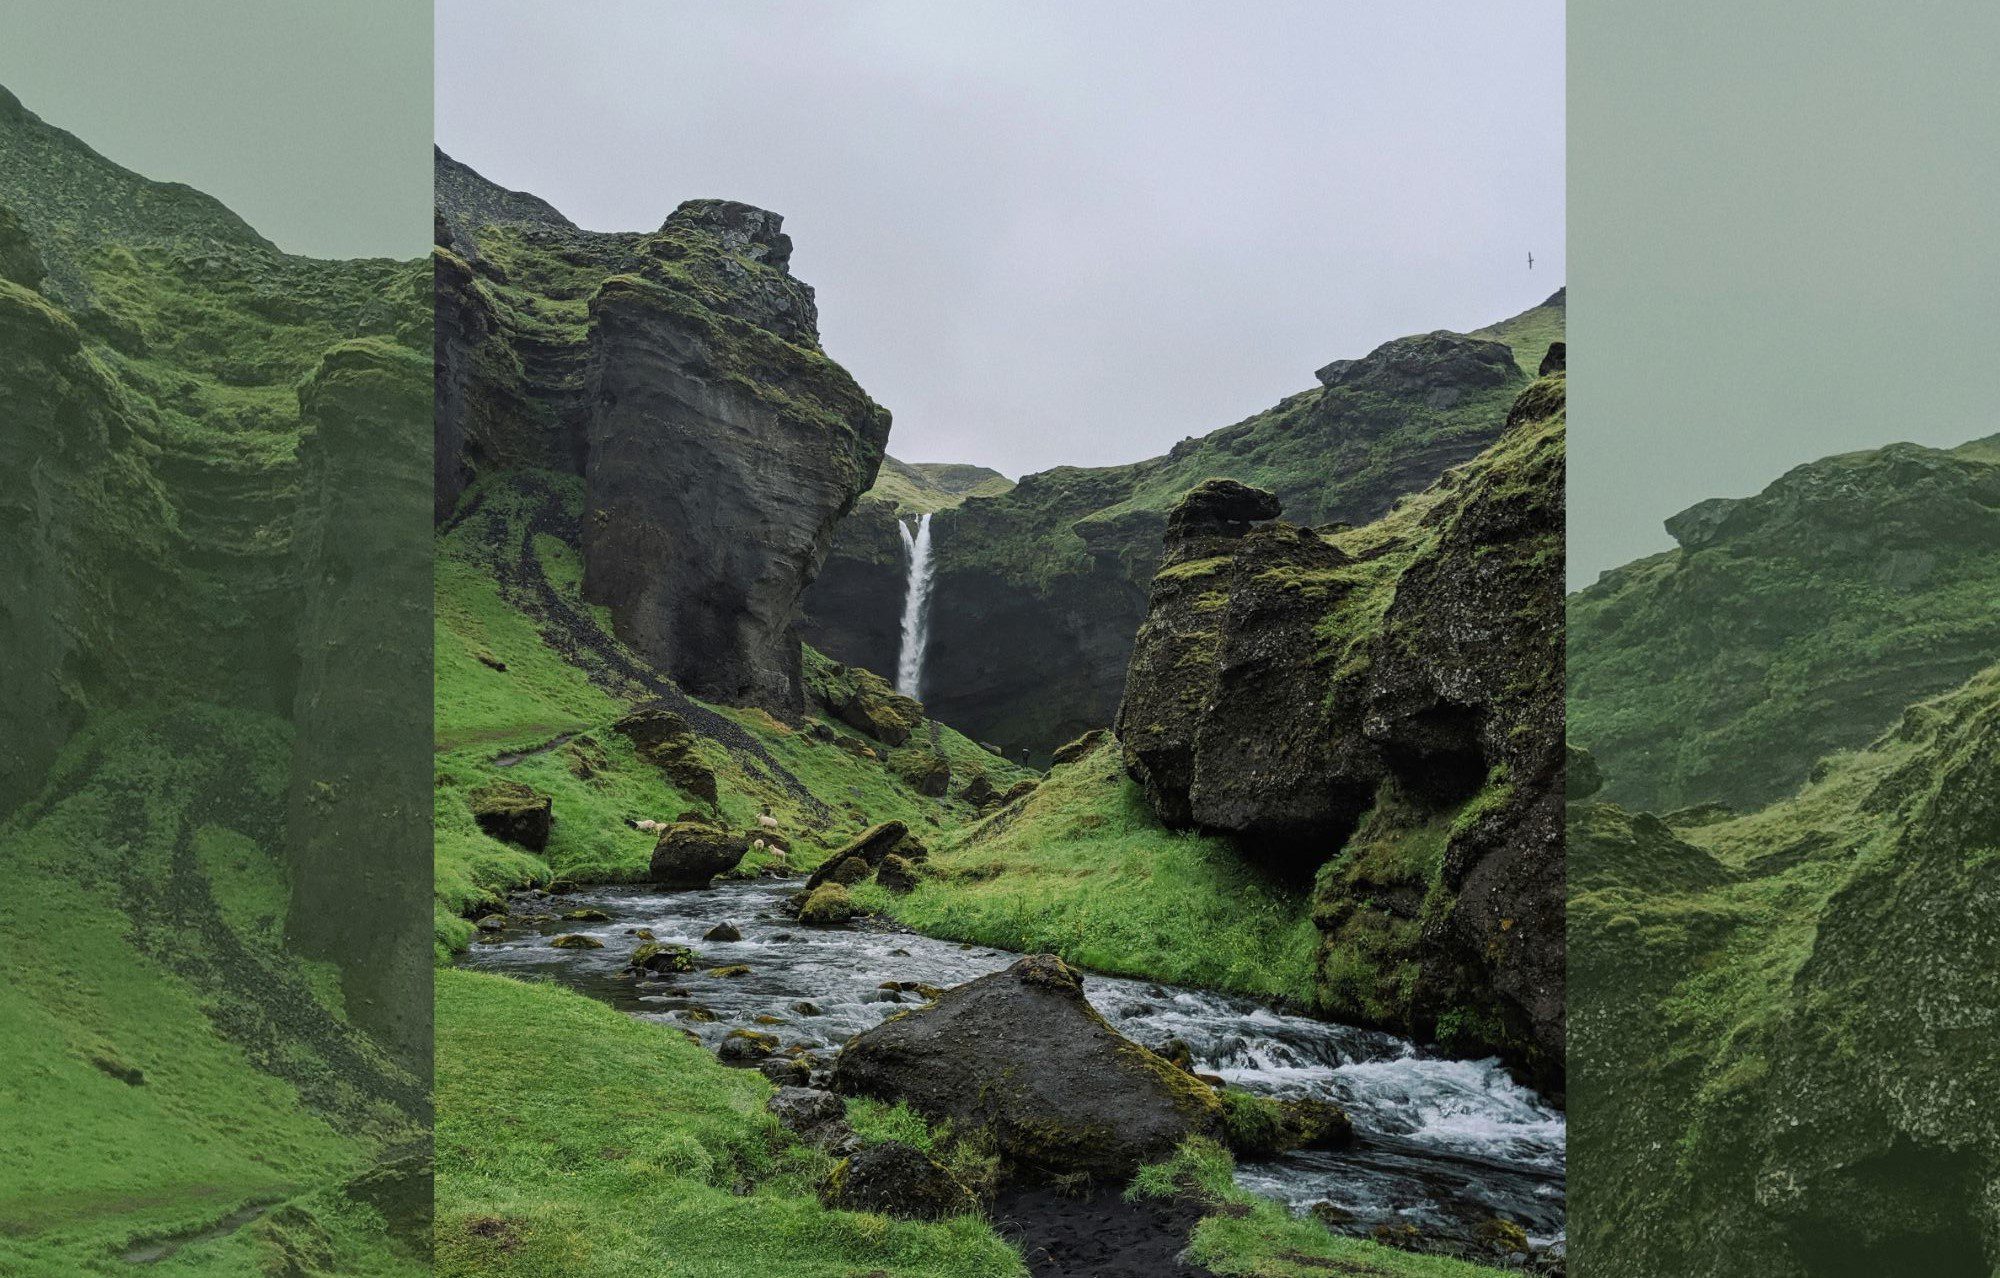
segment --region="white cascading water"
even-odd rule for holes
[[[904,695],[920,699],[924,658],[928,635],[928,606],[932,587],[931,514],[923,513],[918,516],[913,529],[899,520],[897,524],[909,562],[905,604],[901,625],[901,645],[898,664],[897,690]]]

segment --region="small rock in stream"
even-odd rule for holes
[[[742,935],[739,929],[734,925],[728,922],[723,922],[718,924],[705,933],[703,939],[710,942],[724,943],[742,941]]]

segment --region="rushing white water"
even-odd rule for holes
[[[1510,1080],[1498,1062],[1445,1059],[1391,1035],[1287,1014],[1246,998],[1092,973],[1085,984],[1088,999],[1120,1032],[1151,1046],[1176,1038],[1186,1044],[1197,1067],[1252,1093],[1331,1100],[1350,1114],[1359,1138],[1349,1150],[1296,1152],[1238,1166],[1238,1183],[1298,1210],[1330,1202],[1364,1235],[1376,1225],[1413,1223],[1442,1235],[1467,1235],[1495,1215],[1515,1221],[1540,1243],[1561,1237],[1564,1229],[1565,1125],[1562,1112]],[[481,938],[466,958],[467,965],[527,977],[550,977],[640,1016],[690,1031],[713,1048],[738,1027],[765,1030],[830,1062],[842,1043],[920,999],[880,988],[884,979],[952,986],[1007,966],[1016,954],[891,931],[801,928],[782,908],[794,882],[760,880],[697,891],[665,892],[642,886],[600,886],[550,901],[521,903],[516,916],[544,910],[540,921]],[[702,964],[749,966],[750,974],[726,979],[700,972],[634,979],[624,966],[638,927],[699,951]],[[552,949],[549,936],[580,927],[552,912],[580,906],[601,908],[612,921],[582,926],[606,945],[600,950]],[[709,942],[706,931],[725,919],[740,929],[735,942]]]
[[[925,650],[928,638],[928,608],[932,586],[931,514],[918,515],[914,528],[899,520],[897,524],[909,562],[896,687],[899,692],[913,698],[920,698]]]

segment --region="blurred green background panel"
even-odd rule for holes
[[[8,6],[0,49],[0,866],[0,1114],[0,1274],[400,1275],[428,1272],[431,1000],[428,932],[430,740],[430,9],[395,0],[334,5],[26,0]]]

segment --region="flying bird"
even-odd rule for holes
[[[1527,263],[1528,269],[1532,270],[1534,263],[1533,253],[1530,251],[1527,256]]]

